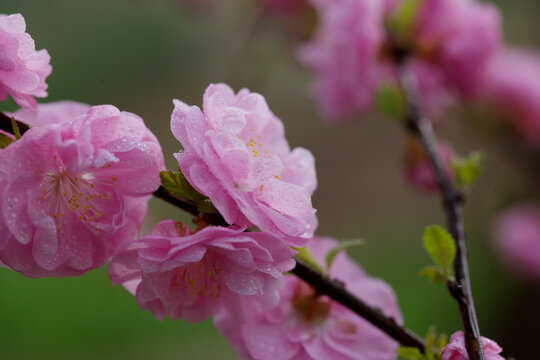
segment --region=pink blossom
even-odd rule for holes
[[[490,61],[500,50],[502,41],[501,17],[497,8],[493,5],[473,0],[424,0],[420,9],[416,21],[414,39],[421,56],[431,57],[432,61],[444,70],[449,86],[455,87],[463,97],[470,98],[477,95],[479,83],[484,69]]]
[[[45,78],[52,72],[52,68],[49,63],[50,57],[46,50],[42,50],[36,51],[34,41],[29,34],[25,32],[26,28],[26,24],[24,19],[21,14],[7,15],[0,14],[0,100],[7,100],[8,93],[20,106],[27,108],[35,108],[37,103],[34,97],[47,97]]]
[[[255,232],[244,232],[244,228],[207,227],[194,233],[189,233],[189,229],[170,220],[160,222],[151,233],[138,241],[125,244],[116,254],[109,267],[109,274],[114,284],[127,283],[127,289],[133,289],[138,281],[135,293],[138,304],[142,309],[151,311],[154,316],[160,320],[169,315],[172,319],[182,318],[189,322],[202,321],[224,307],[241,319],[245,313],[262,304],[264,309],[276,305],[279,295],[279,289],[283,287],[282,272],[289,270],[295,265],[292,256],[296,253],[281,240],[267,233]]]
[[[72,122],[78,116],[86,114],[90,107],[90,105],[73,101],[66,100],[68,101],[62,101],[39,104],[37,109],[28,109],[22,108],[12,114],[13,117],[29,125],[34,127],[68,122]]]
[[[469,356],[466,347],[464,339],[464,334],[462,331],[458,331],[452,335],[449,343],[442,351],[441,356],[441,360],[469,360]],[[485,358],[485,360],[504,360],[504,358],[499,355],[502,350],[500,346],[494,341],[484,337],[482,337],[481,340]]]
[[[136,238],[145,213],[148,197],[160,184],[159,171],[164,168],[163,158],[159,144],[154,136],[144,125],[142,119],[133,114],[122,112],[110,105],[91,107],[87,113],[70,121],[58,120],[56,124],[34,127],[25,133],[22,138],[7,147],[1,162],[8,171],[3,180],[0,195],[1,210],[0,223],[4,243],[0,252],[0,260],[13,269],[33,278],[48,276],[64,277],[78,275],[104,264],[119,244]]]
[[[420,143],[415,139],[410,138],[408,142],[405,155],[403,173],[405,178],[410,185],[419,190],[427,192],[431,192],[438,191],[439,189],[430,161]],[[454,179],[454,174],[452,166],[453,149],[446,143],[439,143],[439,155],[442,160],[446,172],[450,179]]]
[[[524,139],[531,145],[540,149],[540,104],[538,100],[540,96],[540,54],[516,49],[498,55],[488,66],[483,84],[483,95],[485,99],[504,112],[509,119],[511,124]]]
[[[508,264],[510,268],[532,279],[540,280],[540,206],[529,204],[522,204],[503,213],[498,219],[493,231],[493,239],[504,261]]]
[[[317,225],[317,221],[310,197],[317,185],[313,156],[307,149],[297,148],[291,151],[285,138],[283,124],[269,109],[264,98],[260,94],[250,93],[246,88],[236,94],[225,84],[212,84],[206,90],[203,100],[204,114],[198,106],[191,107],[177,100],[172,114],[171,125],[172,132],[185,149],[175,155],[183,173],[191,184],[201,193],[208,196],[228,223],[243,226],[257,225],[264,232],[292,236],[311,237]],[[295,243],[306,241],[298,238]]]
[[[384,1],[362,0],[310,0],[311,5],[318,11],[319,24],[312,40],[301,47],[299,54],[300,61],[315,73],[314,93],[323,113],[330,120],[337,123],[349,120],[354,116],[373,109],[375,94],[380,84],[382,71],[379,67],[379,56],[384,36],[383,17],[386,5]]]
[[[262,360],[317,359],[348,360],[354,359],[371,360],[392,360],[396,358],[397,343],[372,325],[346,308],[324,296],[315,296],[312,288],[295,276],[289,275],[285,277],[286,287],[281,293],[279,305],[270,311],[254,311],[242,324],[235,321],[231,315],[225,311],[220,312],[215,318],[216,327],[223,333],[240,358]],[[403,322],[394,291],[382,280],[370,277],[353,261],[347,257],[344,252],[336,257],[329,274],[343,282],[347,289],[368,303],[381,309],[385,314],[394,318],[399,323]],[[323,264],[326,253],[338,242],[328,238],[315,238],[309,242],[308,246],[316,258]]]

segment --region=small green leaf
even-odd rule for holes
[[[435,326],[431,326],[428,330],[428,331],[425,338],[426,342],[425,351],[425,356],[427,360],[434,360],[434,353],[436,345],[437,337],[436,330]]]
[[[219,213],[216,209],[209,199],[209,198],[201,194],[192,186],[181,172],[175,172],[170,170],[160,172],[161,183],[164,188],[173,195],[186,200],[193,201],[197,207],[198,211],[202,213],[212,214],[213,213]]]
[[[419,275],[424,278],[428,279],[431,282],[435,284],[443,284],[445,283],[447,279],[445,275],[443,270],[438,266],[434,265],[429,265],[420,270]]]
[[[402,357],[409,360],[425,360],[425,358],[418,348],[412,347],[401,347],[397,349],[397,354]]]
[[[5,148],[13,142],[14,142],[13,138],[10,137],[5,134],[1,133],[0,134],[0,149],[4,149]]]
[[[379,88],[376,94],[376,100],[379,110],[388,115],[395,118],[401,118],[405,112],[405,99],[403,94],[399,87],[394,84],[390,82],[384,82]]]
[[[340,252],[354,246],[365,246],[366,242],[364,240],[358,239],[354,239],[356,240],[351,240],[341,241],[338,245],[334,247],[327,253],[326,258],[327,269],[330,269],[333,261],[339,252]]]
[[[435,263],[441,267],[446,277],[449,278],[453,276],[453,264],[455,259],[456,251],[455,243],[451,235],[446,230],[441,227],[436,225],[432,225],[427,227],[424,232],[423,240],[424,244],[424,247]]]
[[[406,0],[402,1],[402,5],[395,11],[395,15],[391,17],[388,23],[388,27],[394,36],[402,37],[405,36],[410,35],[413,25],[415,21],[418,10],[423,0]]]
[[[440,356],[443,349],[448,343],[448,335],[443,333],[443,334],[440,335],[438,339],[438,355]]]
[[[314,269],[321,273],[323,272],[321,265],[320,265],[311,253],[307,248],[308,247],[300,247],[302,248],[293,247],[294,250],[298,251],[298,252],[295,257],[296,258],[301,261],[309,265]]]
[[[15,118],[12,117],[11,119],[11,123],[13,131],[13,133],[15,136],[16,140],[20,139],[21,137],[20,129],[19,128],[16,121],[15,122]]]
[[[484,159],[482,153],[477,151],[471,153],[465,158],[459,158],[457,157],[452,159],[452,164],[455,175],[457,185],[461,188],[466,188],[473,184],[474,182],[482,172],[483,168]]]

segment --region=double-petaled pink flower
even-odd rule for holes
[[[302,148],[291,150],[284,136],[283,124],[270,110],[264,98],[259,94],[243,89],[237,94],[225,84],[211,84],[203,96],[203,111],[197,106],[189,106],[176,99],[171,121],[172,132],[185,148],[175,155],[183,174],[197,190],[208,197],[228,223],[241,226],[257,226],[263,231],[281,235],[308,238],[312,236],[317,226],[317,220],[310,200],[317,184],[313,155],[307,150]],[[305,242],[298,237],[294,243]]]
[[[316,359],[349,360],[353,359],[366,360],[392,360],[396,358],[397,343],[381,331],[346,308],[324,296],[315,293],[314,289],[294,276],[290,275],[285,277],[286,286],[282,292],[279,305],[271,310],[253,312],[240,324],[226,311],[220,312],[215,318],[216,327],[222,332],[241,359],[271,360]],[[335,258],[329,274],[343,282],[347,289],[363,300],[377,307],[387,315],[394,318],[398,323],[403,322],[394,291],[383,281],[369,276],[353,261],[342,252]],[[308,243],[308,247],[315,257],[322,263],[326,254],[337,243],[334,239],[314,238]]]
[[[21,14],[7,15],[0,14],[0,100],[6,100],[8,94],[21,106],[27,108],[36,108],[37,103],[34,97],[47,97],[47,85],[45,80],[52,71],[50,64],[50,57],[46,50],[42,50],[36,51],[34,41],[30,35],[25,32],[26,28],[26,24],[24,19]]]
[[[126,244],[118,250],[109,267],[109,274],[114,284],[124,283],[135,293],[138,304],[142,309],[151,311],[156,318],[162,319],[169,315],[172,319],[181,318],[189,322],[203,321],[225,307],[238,320],[259,308],[264,309],[275,306],[279,299],[279,291],[283,286],[282,272],[287,271],[294,267],[292,256],[296,253],[280,239],[266,233],[256,232],[245,232],[243,228],[207,227],[193,233],[186,227],[169,219],[158,224],[152,232],[138,241]]]
[[[82,115],[67,120],[62,116],[71,112],[62,108],[65,104],[51,105],[46,106],[46,113],[54,108],[58,116],[56,120],[38,114],[33,117],[36,124],[43,121],[52,125],[37,126],[32,128],[2,152],[2,167],[5,173],[0,194],[0,224],[2,236],[0,247],[0,260],[13,269],[29,277],[55,276],[60,277],[78,275],[102,265],[107,261],[119,244],[136,238],[146,211],[148,196],[160,185],[159,172],[164,168],[163,157],[160,146],[155,137],[145,126],[141,118],[131,113],[121,112],[111,105],[95,106]]]
[[[383,78],[379,56],[384,38],[383,19],[386,1],[360,0],[310,0],[311,5],[318,11],[319,24],[311,41],[300,48],[299,57],[302,63],[315,73],[314,90],[320,108],[325,116],[334,121],[339,122],[349,119],[353,116],[373,109],[376,92]]]
[[[470,360],[465,343],[464,334],[461,330],[452,335],[449,344],[443,348],[441,355],[441,360]],[[481,338],[481,339],[485,360],[505,360],[500,354],[502,350],[500,346],[494,341],[484,337]]]

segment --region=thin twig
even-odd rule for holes
[[[413,74],[407,71],[404,60],[399,69],[400,82],[407,101],[407,111],[406,115],[407,129],[420,140],[432,166],[441,194],[450,232],[455,240],[457,251],[454,265],[456,280],[448,283],[448,288],[452,296],[458,303],[464,327],[466,346],[471,360],[484,360],[479,327],[472,295],[464,227],[462,213],[462,206],[463,198],[461,193],[457,191],[445,170],[439,152],[438,141],[430,121],[422,115],[418,105],[416,80]]]

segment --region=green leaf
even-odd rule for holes
[[[196,205],[199,212],[209,214],[218,213],[217,209],[214,206],[209,199],[209,198],[201,194],[192,186],[181,172],[175,172],[171,170],[168,170],[160,172],[161,185],[171,194],[185,200],[193,201]]]
[[[334,247],[327,253],[326,258],[327,269],[329,270],[330,269],[333,262],[338,253],[351,247],[356,246],[365,246],[366,242],[364,240],[358,239],[354,239],[356,240],[351,240],[341,241],[338,245]]]
[[[445,283],[447,279],[445,275],[443,270],[438,266],[434,265],[429,265],[420,270],[419,275],[424,278],[428,279],[431,282],[435,284],[443,284]]]
[[[452,159],[452,164],[455,175],[457,185],[461,188],[466,188],[473,184],[478,177],[481,173],[483,169],[484,158],[481,152],[476,151],[471,153],[465,158],[460,158],[456,157]]]
[[[405,112],[405,105],[406,105],[404,96],[401,90],[396,84],[386,81],[379,88],[376,94],[376,100],[378,108],[384,113],[392,117],[397,118],[402,118]]]
[[[401,347],[397,349],[397,354],[402,357],[409,360],[424,360],[425,358],[418,348],[412,347]]]
[[[448,343],[448,335],[443,333],[443,334],[440,335],[438,339],[438,355],[440,356],[443,349]]]
[[[21,137],[20,129],[19,128],[16,121],[15,122],[15,118],[12,117],[11,119],[11,123],[13,131],[13,133],[15,136],[16,140],[20,139]]]
[[[423,0],[405,0],[399,8],[395,11],[395,15],[391,17],[388,23],[389,30],[391,31],[393,36],[402,37],[410,35],[413,25],[415,21],[418,10]]]
[[[4,149],[5,148],[13,142],[14,142],[13,138],[10,137],[5,134],[1,133],[0,134],[0,149]]]
[[[425,351],[425,356],[427,360],[434,360],[434,353],[436,345],[437,337],[436,330],[435,326],[431,326],[428,330],[428,331],[425,338],[426,342]]]
[[[451,235],[446,230],[441,227],[433,224],[425,229],[423,237],[424,247],[435,263],[441,267],[446,277],[449,278],[453,276],[453,264],[455,259],[456,251],[455,243]]]
[[[298,252],[295,257],[296,258],[301,261],[309,265],[314,269],[321,273],[323,272],[321,265],[319,264],[315,258],[307,248],[308,247],[300,247],[302,248],[293,247],[294,250],[298,251]]]

